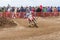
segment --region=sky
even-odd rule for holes
[[[0,0],[0,6],[2,7],[3,6],[7,6],[9,4],[12,6],[18,7],[23,6],[41,6],[39,5],[48,6],[60,6],[60,0]]]

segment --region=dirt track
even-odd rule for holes
[[[38,24],[39,28],[29,28],[28,25],[28,21],[25,20],[27,19],[12,19],[19,25],[17,27],[13,28],[7,28],[1,29],[0,34],[0,40],[60,40],[60,18],[58,17],[59,18],[55,17],[57,18],[54,17],[52,18],[38,18],[37,21],[37,26]]]

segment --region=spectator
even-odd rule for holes
[[[57,12],[59,10],[55,7],[53,7],[52,10],[53,12]]]
[[[21,9],[17,8],[17,12],[20,12],[20,10]]]
[[[47,12],[47,8],[45,7],[43,7],[42,11],[45,12]]]
[[[35,12],[35,8],[33,6],[31,10],[33,12]]]
[[[20,11],[21,12],[25,12],[25,8],[24,10],[23,6],[21,6]]]
[[[15,10],[15,8],[13,6],[11,9],[11,12],[14,12]]]
[[[57,7],[58,11],[59,13],[60,11],[60,7]]]
[[[33,7],[29,6],[30,11],[33,9],[31,8]]]
[[[35,13],[36,11],[38,7],[35,7]]]
[[[36,10],[36,12],[41,12],[40,8],[38,7]]]
[[[47,7],[47,12],[51,12],[52,10],[52,8],[51,7]]]
[[[52,7],[52,12],[56,12],[56,7]]]
[[[40,7],[41,12],[42,12],[43,6],[41,4]]]

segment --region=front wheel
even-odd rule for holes
[[[33,19],[34,27],[38,28],[37,24]]]

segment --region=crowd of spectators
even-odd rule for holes
[[[23,7],[23,5],[21,8],[17,8],[17,10],[15,7],[9,8],[8,7],[7,11],[11,11],[14,12],[15,8],[17,11],[18,12],[26,12],[26,9],[29,8],[30,11],[37,12],[56,12],[56,11],[60,12],[60,7],[30,7],[32,6],[28,7]],[[28,10],[27,9],[27,11],[28,11]]]
[[[60,12],[60,7],[52,7],[46,6],[48,7],[44,7],[41,5],[37,7],[30,7],[32,6],[26,7],[22,7],[24,6],[18,7],[8,7],[10,6],[6,7],[0,8],[0,12],[2,8],[3,10],[13,12],[16,10],[16,12],[26,12],[26,10],[28,7],[30,11],[37,12],[56,12],[56,11]],[[4,10],[4,8],[5,8],[5,9]]]

